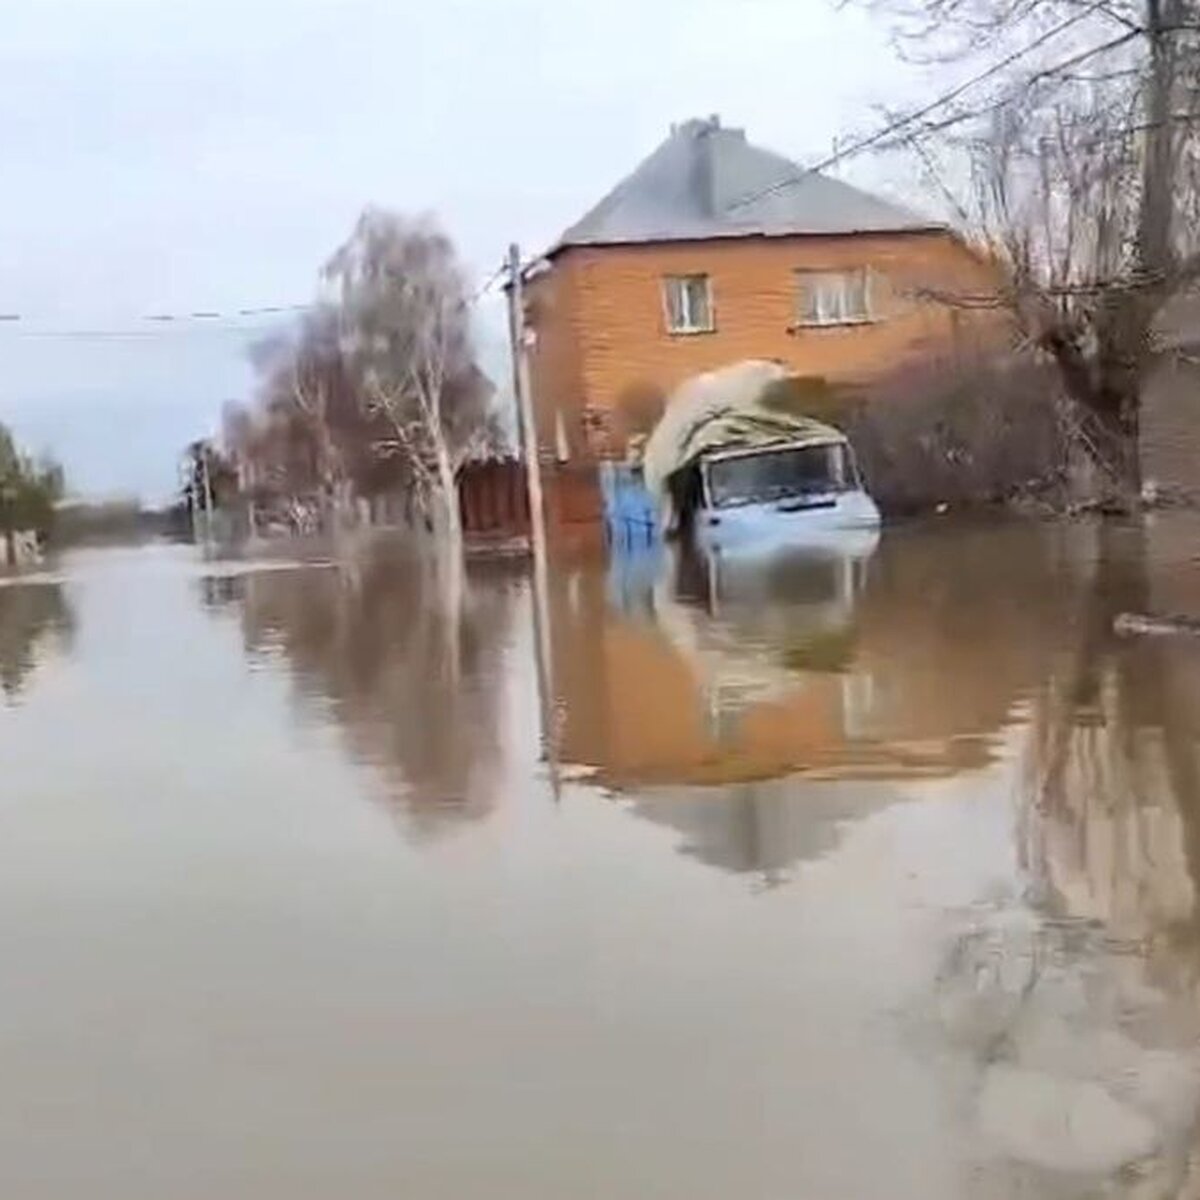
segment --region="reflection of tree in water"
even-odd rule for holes
[[[1029,901],[980,918],[958,941],[941,977],[941,1012],[978,1062],[977,1113],[984,1132],[1028,1171],[1107,1177],[1132,1171],[1125,1195],[1175,1197],[1200,1184],[1198,1165],[1189,1155],[1198,1144],[1200,1103],[1200,957],[1197,953],[1197,831],[1200,793],[1195,752],[1200,729],[1196,648],[1153,639],[1122,641],[1111,632],[1116,613],[1153,611],[1155,569],[1141,527],[1101,527],[1091,582],[1081,599],[1072,642],[1048,658],[1043,682],[1035,694],[1020,793],[1021,849],[1033,886]]]
[[[36,667],[45,647],[61,647],[69,641],[74,625],[73,616],[60,584],[21,584],[0,587],[0,689],[10,701],[23,689],[29,675]]]
[[[245,580],[242,601],[246,641],[256,653],[285,655],[308,698],[329,704],[355,755],[383,769],[391,798],[407,807],[417,824],[432,830],[446,817],[482,816],[497,803],[505,659],[518,585],[505,571],[474,572],[457,616],[447,611],[429,574],[406,558],[380,557],[349,573],[329,570],[250,575]]]
[[[1048,899],[1066,912],[1103,921],[1118,934],[1191,945],[1195,940],[1200,862],[1200,776],[1196,755],[1200,729],[1200,691],[1195,684],[1200,661],[1195,645],[1157,638],[1120,639],[1111,631],[1116,614],[1152,611],[1152,570],[1142,528],[1102,529],[1092,587],[1079,621],[1076,645],[1052,664],[1035,704],[1027,783],[1027,844],[1031,867],[1049,889]]]
[[[872,704],[862,714],[862,733],[912,742],[929,739],[948,745],[959,738],[962,750],[975,748],[975,766],[986,761],[982,743],[971,740],[992,738],[1011,721],[1013,709],[1038,686],[1048,656],[1063,638],[1079,594],[1079,530],[1048,525],[1015,523],[924,528],[886,538],[872,563],[858,609],[861,630],[861,661],[872,677]]]

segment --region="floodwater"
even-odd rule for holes
[[[1114,638],[1115,611],[1200,611],[1200,521],[1172,516],[1143,530],[1050,525],[930,526],[887,531],[877,550],[740,565],[636,559],[559,565],[552,575],[540,692],[530,584],[520,564],[476,562],[457,608],[394,546],[345,564],[203,561],[183,548],[83,552],[0,591],[0,1195],[30,1200],[625,1197],[689,1200],[1200,1196],[1200,641]]]

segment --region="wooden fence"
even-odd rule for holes
[[[459,478],[459,500],[464,531],[469,534],[502,537],[515,537],[528,534],[530,524],[528,498],[523,466],[519,460],[508,459],[495,461],[468,463]]]
[[[465,534],[476,541],[504,540],[527,537],[531,528],[524,464],[516,458],[496,461],[469,463],[459,477],[460,510]],[[603,503],[596,466],[588,464],[551,464],[543,464],[542,475],[548,536],[558,541],[579,545],[599,543],[603,538]]]

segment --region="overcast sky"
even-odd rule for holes
[[[146,314],[237,309],[308,301],[319,267],[367,203],[439,215],[481,283],[514,237],[531,250],[547,244],[661,141],[672,121],[716,112],[756,142],[806,162],[827,152],[836,135],[872,128],[878,103],[908,101],[926,84],[898,66],[884,27],[857,8],[840,9],[830,0],[446,0],[416,4],[395,0],[0,0],[0,214],[0,313],[21,313],[21,322],[0,321],[0,415],[33,450],[54,450],[80,491],[164,497],[174,485],[176,450],[190,438],[215,430],[222,401],[247,396],[251,382],[244,351],[264,329],[263,318],[147,329]],[[867,161],[848,171],[849,176],[913,199],[881,164]],[[502,325],[494,308],[483,316],[486,355],[495,359]]]

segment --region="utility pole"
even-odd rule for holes
[[[208,442],[201,442],[203,488],[205,511],[205,543],[206,547],[211,544],[212,538],[213,510],[213,497],[211,481],[209,456],[210,452]]]
[[[509,327],[518,428],[524,461],[531,522],[531,538],[535,561],[540,557],[544,564],[546,546],[543,492],[536,422],[533,408],[525,343],[524,303],[519,246],[515,242],[509,246],[508,263],[508,283]]]
[[[530,516],[533,569],[533,613],[535,649],[543,743],[555,798],[559,795],[556,712],[552,694],[553,684],[552,649],[548,592],[548,573],[545,519],[540,458],[525,344],[524,301],[519,246],[513,242],[508,253],[508,292],[510,342],[518,427],[522,448]]]
[[[197,465],[193,450],[189,447],[179,462],[179,473],[185,494],[190,522],[193,545],[200,545],[200,529],[199,504],[197,480]]]

